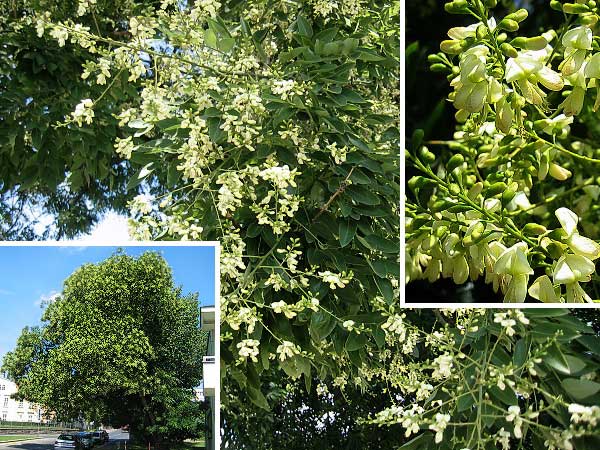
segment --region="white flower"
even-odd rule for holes
[[[498,432],[495,439],[497,444],[498,443],[501,445],[503,450],[510,450],[510,440],[511,434],[502,427]]]
[[[289,319],[293,318],[297,315],[295,311],[292,310],[292,306],[283,301],[278,301],[280,302],[274,302],[270,305],[274,312],[279,314],[282,313]]]
[[[522,302],[526,299],[528,279],[534,272],[529,264],[525,253],[528,249],[527,244],[519,242],[503,252],[496,261],[494,265],[494,273],[499,274],[506,274],[511,275],[510,280],[505,292],[505,301],[510,302]]]
[[[322,279],[324,283],[329,283],[329,287],[333,290],[337,288],[344,288],[351,279],[353,274],[346,274],[344,271],[340,274],[336,274],[329,271],[325,271],[323,272],[319,272],[318,274]]]
[[[594,263],[584,256],[567,254],[561,257],[557,263],[553,273],[554,283],[557,284],[569,284],[579,282],[585,282],[590,281],[591,277],[595,270],[595,266]]]
[[[93,105],[93,101],[90,99],[83,99],[76,107],[72,114],[73,121],[79,125],[77,126],[82,126],[83,122],[87,124],[91,124],[94,116]]]
[[[518,439],[522,438],[522,432],[521,427],[523,423],[523,420],[520,415],[520,410],[519,406],[511,406],[507,409],[509,414],[505,418],[507,422],[514,422],[514,436]]]
[[[554,212],[566,234],[566,242],[574,253],[585,257],[591,260],[596,259],[600,257],[600,244],[588,238],[581,236],[577,231],[577,226],[579,219],[577,215],[567,208],[561,207]]]
[[[59,47],[63,47],[65,45],[66,41],[68,38],[68,34],[67,30],[61,27],[55,27],[50,31],[50,35],[58,41]]]
[[[257,357],[259,353],[258,345],[259,347],[259,341],[254,339],[245,339],[237,344],[238,351],[241,361],[245,361],[248,357],[254,362],[258,362]]]
[[[521,92],[528,102],[537,105],[541,105],[546,95],[537,85],[538,82],[548,89],[554,91],[560,91],[564,86],[564,81],[560,75],[544,64],[548,56],[547,49],[535,51],[521,51],[516,58],[509,58],[506,64],[505,78],[508,83],[517,83],[521,90]]]
[[[354,327],[355,323],[355,321],[351,320],[347,320],[343,322],[342,326],[349,331],[352,331]]]
[[[508,336],[512,336],[516,333],[513,327],[518,323],[514,319],[510,318],[508,312],[498,312],[494,314],[494,322],[499,324],[506,329],[504,330]]]
[[[530,287],[528,291],[530,296],[534,298],[543,302],[551,303],[560,302],[560,297],[556,293],[553,286],[552,282],[546,274],[542,276],[538,277]]]
[[[453,366],[453,357],[447,353],[439,356],[433,361],[434,370],[432,374],[432,378],[436,380],[448,378],[451,374],[451,370]]]
[[[118,155],[119,155],[125,159],[130,159],[133,149],[134,151],[135,146],[132,140],[132,136],[128,136],[126,139],[122,139],[117,136],[116,141],[114,146]]]
[[[568,410],[571,415],[571,422],[576,423],[586,423],[592,426],[596,426],[600,421],[600,407],[596,406],[597,405],[587,407],[582,405],[573,403],[569,405]]]
[[[592,32],[590,28],[584,26],[580,26],[567,31],[563,37],[562,42],[565,47],[564,58],[559,68],[566,77],[577,72],[582,67],[588,50],[591,50],[592,46]]]
[[[285,340],[277,348],[276,352],[279,356],[279,361],[284,361],[287,359],[299,354],[300,352],[299,347],[292,342]]]
[[[429,429],[430,429],[436,432],[435,437],[435,443],[440,443],[443,439],[443,433],[451,419],[451,416],[448,414],[437,413],[434,418],[435,422],[429,425]]]

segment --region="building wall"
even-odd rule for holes
[[[215,392],[219,387],[219,380],[218,367],[214,357],[215,355],[215,307],[202,307],[202,321],[201,323],[202,329],[208,332],[208,342],[207,353],[204,358],[203,371],[203,395],[210,405],[210,410],[206,413],[210,415],[210,419],[207,424],[211,428],[207,430],[205,442],[207,450],[216,450],[216,442],[218,435],[219,425],[215,420],[215,413],[216,409],[215,398]]]
[[[0,377],[0,421],[6,421],[29,422],[42,422],[42,410],[38,405],[30,403],[26,401],[17,401],[10,396],[18,391],[16,384],[13,382],[4,378]]]

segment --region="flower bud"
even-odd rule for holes
[[[445,236],[448,230],[448,227],[444,225],[441,225],[436,229],[435,234],[436,237],[441,238]]]
[[[563,181],[569,178],[572,174],[570,171],[555,163],[550,163],[548,172],[550,176],[559,181]]]
[[[484,0],[484,6],[488,8],[494,8],[497,4],[497,0]]]
[[[460,42],[461,41],[453,40],[445,40],[440,43],[440,50],[445,53],[450,54],[458,54],[462,52],[462,46]]]
[[[560,11],[562,12],[563,8],[563,7],[562,3],[558,0],[551,0],[550,3],[550,7],[555,10]]]
[[[423,146],[419,151],[419,155],[422,160],[427,163],[432,163],[435,161],[436,157],[427,147]]]
[[[504,30],[511,32],[517,31],[519,29],[519,25],[517,21],[510,19],[504,18],[497,26],[498,28]]]
[[[505,42],[506,43],[504,43],[500,45],[500,49],[505,56],[512,58],[517,58],[518,54],[517,50],[510,44]]]
[[[502,182],[498,182],[491,185],[486,189],[485,193],[485,197],[492,197],[499,194],[503,192],[507,189],[507,187],[506,183]]]
[[[569,14],[581,14],[586,13],[591,11],[587,5],[571,3],[563,3],[562,8],[563,12]]]
[[[454,264],[453,271],[452,275],[454,283],[461,285],[467,281],[469,273],[469,267],[466,259],[464,255],[460,255],[454,260]]]
[[[408,186],[413,192],[414,190],[423,188],[427,186],[433,186],[436,184],[433,180],[426,178],[422,176],[413,176],[408,182]]]
[[[450,69],[445,64],[437,63],[430,65],[430,70],[433,72],[446,72]]]
[[[458,123],[463,123],[467,121],[471,113],[463,109],[459,109],[455,114],[455,119],[456,119]]]
[[[580,16],[580,22],[584,25],[589,27],[593,27],[598,21],[598,16],[595,14],[592,13],[588,14],[584,14]]]
[[[549,169],[550,162],[549,151],[546,151],[541,153],[538,172],[538,180],[543,181],[546,177],[548,173]]]
[[[425,215],[421,215],[419,216],[415,216],[411,221],[407,223],[406,228],[406,230],[410,232],[412,231],[416,231],[418,230],[430,222],[431,222],[431,218]]]
[[[462,154],[454,154],[447,163],[446,165],[446,169],[449,173],[450,172],[464,163],[464,158]]]
[[[448,209],[453,203],[446,200],[438,200],[432,203],[429,207],[430,210],[435,213],[436,212],[442,211]]]
[[[468,4],[466,0],[455,0],[453,1],[445,4],[444,7],[445,11],[451,14],[460,14],[464,13],[468,11]]]
[[[513,20],[517,22],[521,22],[528,18],[528,12],[526,9],[522,8],[513,13],[509,14],[504,18],[507,19]]]
[[[449,186],[449,191],[452,195],[457,196],[461,193],[461,189],[460,188],[457,184],[453,183],[452,182]]]
[[[488,36],[488,31],[487,27],[483,24],[481,24],[477,27],[476,32],[476,36],[479,40],[483,39]]]
[[[512,187],[508,188],[503,192],[501,197],[502,205],[505,206],[509,204],[512,201],[516,194],[515,190]]]
[[[496,128],[504,134],[508,134],[512,125],[514,114],[513,110],[509,102],[503,97],[496,105],[496,115],[495,122]]]
[[[518,37],[512,40],[510,44],[515,47],[521,48],[527,50],[542,50],[548,45],[548,41],[542,36],[537,36],[529,38],[525,37]]]
[[[540,224],[534,223],[527,223],[523,228],[523,232],[524,234],[535,235],[537,236],[545,234],[547,231],[546,227]]]
[[[436,54],[429,54],[427,58],[428,62],[433,64],[434,63],[440,63],[444,61],[444,60],[440,55]]]
[[[470,230],[470,237],[471,235],[473,240],[476,244],[482,237],[485,230],[485,224],[482,222],[478,221],[471,225],[471,226],[468,231]]]

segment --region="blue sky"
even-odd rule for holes
[[[0,246],[0,362],[6,352],[12,350],[23,327],[39,324],[42,313],[41,302],[62,291],[62,282],[77,268],[83,264],[100,262],[113,254],[118,247],[70,246],[61,247],[53,246]],[[121,246],[128,255],[137,256],[147,250],[159,251],[171,267],[176,285],[182,286],[184,294],[195,292],[199,294],[200,305],[213,305],[215,301],[215,249],[211,246]]]

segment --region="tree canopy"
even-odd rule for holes
[[[118,252],[101,263],[83,265],[66,279],[60,296],[46,307],[40,327],[24,328],[16,348],[5,356],[3,368],[19,386],[18,396],[41,405],[63,418],[80,418],[119,426],[128,423],[134,436],[154,440],[182,439],[197,436],[204,426],[203,406],[194,402],[193,388],[198,385],[202,376],[202,359],[206,349],[206,335],[199,328],[199,308],[196,294],[182,295],[182,289],[174,286],[171,270],[165,260],[157,253],[147,252],[136,258]]]

